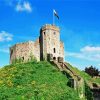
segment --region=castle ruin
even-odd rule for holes
[[[10,63],[14,63],[12,62],[17,59],[21,59],[25,62],[30,61],[31,57],[34,56],[38,62],[39,61],[46,60],[51,61],[53,60],[59,62],[63,62],[64,58],[64,46],[63,42],[60,41],[60,28],[54,25],[47,24],[43,26],[42,26],[40,30],[40,34],[39,38],[35,41],[30,41],[22,43],[15,44],[14,46],[10,47]]]

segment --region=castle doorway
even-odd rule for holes
[[[56,57],[53,57],[53,60],[56,60]]]

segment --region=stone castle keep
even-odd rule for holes
[[[52,61],[53,65],[54,63],[56,67],[67,77],[68,74],[70,76],[69,80],[70,82],[70,86],[76,90],[81,92],[78,92],[80,98],[84,98],[84,82],[83,78],[82,78],[73,71],[71,67],[70,67],[68,63],[64,62],[64,46],[63,42],[60,41],[60,31],[59,27],[58,27],[54,25],[50,25],[46,24],[45,26],[41,27],[40,31],[40,35],[38,39],[36,41],[32,41],[16,44],[10,48],[10,63],[14,63],[12,62],[15,61],[19,59],[21,59],[21,62],[26,62],[31,61],[32,56],[33,57],[38,61],[46,60],[48,61]]]
[[[19,59],[23,60],[25,62],[30,61],[30,60],[33,55],[34,59],[35,57],[37,61],[46,60],[50,61],[54,60],[58,62],[63,62],[64,58],[64,46],[63,42],[60,41],[60,31],[59,27],[58,27],[54,25],[47,24],[43,26],[42,26],[40,30],[40,34],[39,38],[35,41],[30,41],[22,43],[20,43],[16,44],[10,48],[10,62],[11,64],[14,60]]]

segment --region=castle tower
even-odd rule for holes
[[[47,25],[43,26],[40,30],[40,56],[41,54],[40,59],[43,60],[48,60],[49,58],[53,60],[57,61],[62,58],[63,61],[64,55],[64,48],[63,44],[60,40],[60,31],[59,27],[52,25],[45,24]]]
[[[50,61],[54,60],[58,62],[63,62],[64,56],[64,46],[63,42],[60,41],[60,31],[59,27],[53,25],[49,25],[47,24],[41,28],[40,31],[40,35],[39,39],[38,39],[35,41],[31,41],[22,43],[18,43],[11,47],[10,50],[10,63],[15,62],[16,60],[24,62],[30,61],[33,57],[38,61],[42,60],[46,60]]]

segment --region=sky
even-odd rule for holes
[[[65,57],[65,61],[69,62],[70,63],[74,66],[82,70],[86,67],[88,67],[92,65],[100,70],[100,1],[98,0],[0,0],[0,65],[1,67],[5,65],[9,64],[9,47],[17,43],[33,40],[33,41],[37,39],[39,35],[39,31],[41,27],[42,26],[46,24],[52,24],[53,22],[53,9],[55,9],[59,17],[59,21],[56,17],[55,20],[55,25],[60,27],[60,33],[61,39],[64,43]]]

